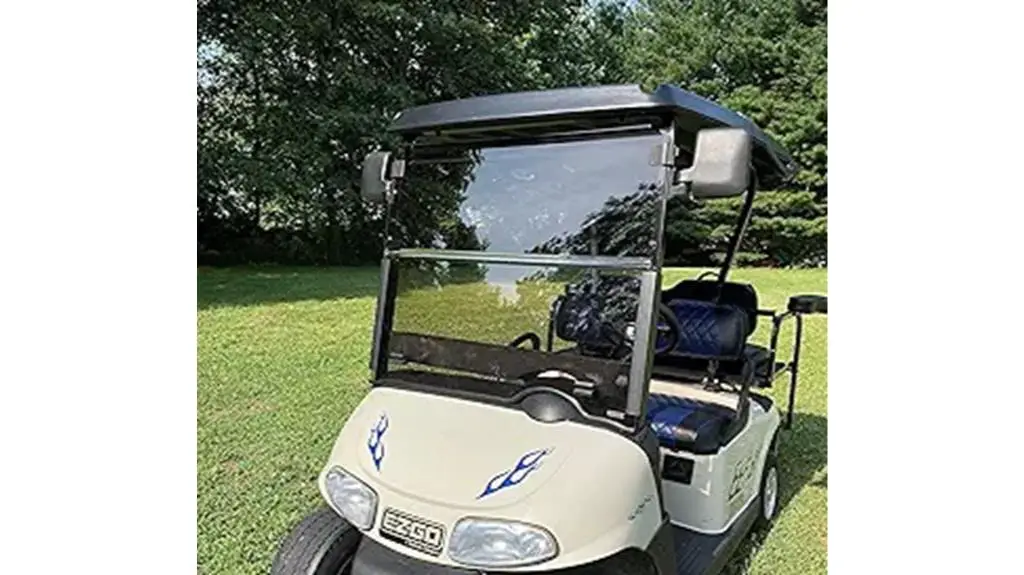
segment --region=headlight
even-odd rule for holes
[[[327,494],[331,502],[339,513],[354,526],[362,530],[368,530],[373,524],[375,517],[378,498],[375,492],[369,487],[340,468],[334,467],[326,474],[325,483]]]
[[[521,523],[499,520],[468,518],[459,521],[454,528],[449,543],[449,555],[453,561],[469,566],[488,568],[522,566],[543,562],[556,556],[558,552],[557,545],[552,535],[542,528]]]

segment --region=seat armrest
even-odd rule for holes
[[[793,296],[789,299],[788,308],[789,312],[804,314],[827,314],[827,296],[806,294],[807,295],[797,295]]]

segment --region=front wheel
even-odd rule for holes
[[[351,565],[361,536],[359,531],[339,516],[334,510],[324,507],[309,515],[294,528],[281,544],[272,564],[271,575],[345,575],[350,573]]]

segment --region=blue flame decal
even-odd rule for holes
[[[521,457],[512,470],[507,470],[494,476],[487,484],[482,492],[476,499],[480,499],[492,494],[503,489],[517,485],[524,481],[529,474],[540,467],[542,458],[551,453],[552,449],[543,449],[529,452]]]
[[[370,429],[370,433],[368,441],[368,448],[376,468],[380,471],[385,454],[385,447],[382,441],[383,436],[389,426],[389,422],[386,413],[382,413],[376,424]]]

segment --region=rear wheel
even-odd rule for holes
[[[768,451],[765,462],[760,484],[759,504],[759,512],[755,525],[755,529],[763,531],[770,527],[778,513],[780,480],[777,461],[778,443],[778,435],[773,439]]]
[[[324,507],[309,515],[294,528],[281,544],[272,564],[271,575],[345,575],[350,573],[352,561],[360,539],[360,532],[339,516],[332,509]]]

